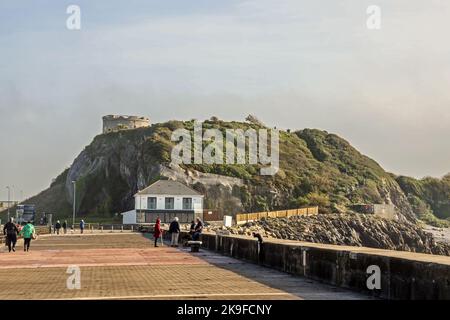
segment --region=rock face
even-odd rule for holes
[[[208,203],[207,207],[214,208],[228,209],[232,212],[244,211],[239,197],[233,196],[233,188],[239,188],[245,184],[241,179],[214,174],[200,172],[195,170],[184,169],[178,166],[174,166],[170,165],[166,166],[158,163],[154,164],[139,161],[139,159],[120,159],[116,162],[110,163],[103,157],[93,158],[87,157],[87,152],[83,151],[77,158],[74,163],[68,171],[65,183],[66,197],[67,201],[71,204],[73,191],[73,185],[72,181],[77,181],[77,188],[81,187],[84,192],[76,191],[79,196],[78,202],[82,203],[87,194],[90,183],[83,183],[86,177],[100,177],[105,181],[102,194],[113,194],[114,190],[109,189],[108,186],[119,182],[126,187],[121,194],[116,194],[116,199],[121,201],[113,206],[130,210],[134,202],[130,201],[136,192],[146,187],[157,179],[169,179],[179,181],[185,184],[200,190],[204,195],[211,195],[207,199]],[[133,150],[129,150],[122,155],[126,156],[135,152]],[[99,204],[104,200],[98,199]],[[111,165],[118,167],[111,169]],[[97,192],[89,195],[94,196]],[[98,184],[94,187],[99,188]]]
[[[72,181],[76,181],[77,193],[77,214],[86,217],[92,216],[110,218],[116,213],[132,210],[134,206],[133,195],[158,179],[167,178],[182,181],[205,195],[205,208],[221,211],[229,215],[241,212],[253,212],[294,208],[310,205],[319,207],[322,213],[346,213],[348,204],[367,203],[394,204],[398,221],[415,222],[415,215],[407,198],[392,174],[388,173],[373,160],[361,154],[344,139],[324,131],[309,129],[293,132],[280,132],[280,171],[274,176],[260,176],[260,165],[193,164],[171,167],[171,153],[175,142],[171,140],[172,132],[181,128],[192,130],[193,121],[170,121],[145,128],[115,132],[99,135],[82,151],[69,168],[59,175],[48,189],[28,201],[36,205],[38,212],[52,212],[55,218],[67,217],[72,213],[73,191]],[[260,124],[221,121],[217,120],[204,122],[204,129],[259,129]]]
[[[241,212],[253,212],[294,208],[311,205],[319,207],[322,214],[315,216],[261,221],[230,229],[231,233],[249,234],[253,231],[261,232],[266,237],[355,246],[363,246],[449,255],[450,250],[448,246],[436,243],[431,235],[422,231],[416,224],[417,210],[429,203],[418,202],[422,197],[427,198],[427,192],[420,192],[415,181],[407,181],[387,172],[375,161],[363,155],[342,138],[328,132],[314,129],[305,129],[293,132],[280,132],[280,170],[275,176],[261,176],[258,165],[195,164],[171,166],[171,153],[175,143],[171,138],[174,131],[181,128],[193,130],[194,121],[170,121],[142,128],[99,135],[82,151],[69,168],[59,175],[48,188],[27,201],[36,205],[38,212],[53,213],[55,219],[68,217],[72,214],[73,192],[72,181],[76,181],[77,207],[78,216],[88,218],[92,216],[109,219],[117,213],[134,209],[133,194],[159,179],[166,178],[180,181],[205,194],[205,208],[217,210],[229,215]],[[367,203],[391,204],[395,206],[397,216],[395,220],[389,221],[369,216],[347,214],[349,205]],[[258,123],[226,122],[216,119],[204,122],[203,129],[227,129],[258,130],[264,125]],[[448,197],[430,180],[430,188],[440,195],[436,204],[442,207]],[[404,190],[415,197],[412,205]]]
[[[389,220],[362,214],[339,215],[335,214],[320,214],[316,216],[307,216],[284,218],[271,218],[228,228],[229,233],[251,236],[253,232],[260,233],[263,237],[311,242],[316,243],[356,246],[363,246],[384,249],[397,250],[444,255],[450,255],[450,245],[436,242],[431,233],[427,233],[414,224]]]

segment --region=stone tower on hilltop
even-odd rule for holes
[[[115,132],[123,130],[128,130],[145,127],[150,127],[150,119],[146,117],[133,116],[119,115],[108,115],[103,117],[103,133]]]

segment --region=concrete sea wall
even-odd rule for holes
[[[276,241],[265,242],[260,245],[255,239],[237,236],[208,234],[203,234],[201,238],[203,248],[236,258],[259,264],[292,274],[320,281],[337,286],[347,288],[385,299],[450,299],[450,257],[428,255],[405,252],[365,248],[303,243],[304,242]],[[378,266],[380,271],[380,289],[369,290],[366,282],[373,272],[368,273],[369,266]]]

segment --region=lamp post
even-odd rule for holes
[[[9,186],[5,187],[8,189],[8,206],[7,210],[8,222],[10,218],[10,195],[11,187]]]
[[[73,187],[73,222],[72,227],[74,231],[75,229],[75,222],[76,206],[76,181],[72,181]]]
[[[12,199],[11,200],[14,205],[15,201],[15,186],[13,185],[11,186],[12,190]]]

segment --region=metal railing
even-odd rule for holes
[[[93,223],[85,223],[84,233],[96,233],[101,232],[99,233],[108,232],[139,232],[139,226],[137,225],[110,224]],[[71,227],[67,228],[67,233],[80,233],[80,229],[79,225],[75,225],[75,229],[69,228]],[[51,233],[56,233],[54,226],[51,226]],[[65,231],[61,228],[60,233]]]

